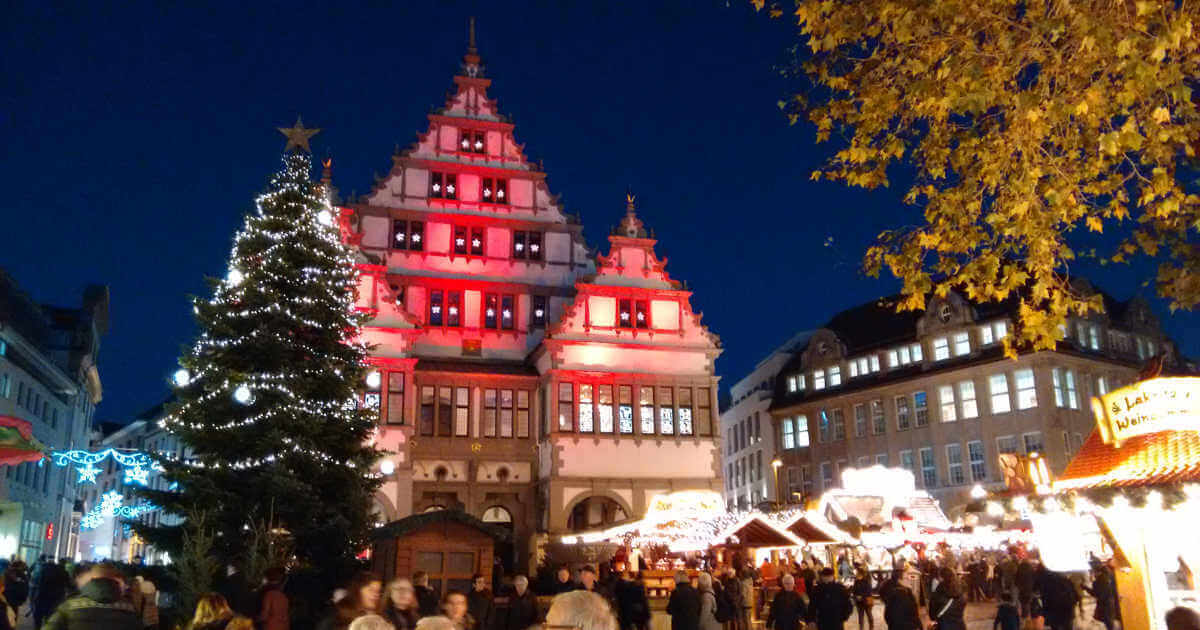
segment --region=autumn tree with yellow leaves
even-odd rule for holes
[[[1069,265],[1084,255],[1080,235],[1107,230],[1121,237],[1116,248],[1094,254],[1106,265],[1145,256],[1157,264],[1156,290],[1175,308],[1193,309],[1200,300],[1200,200],[1195,191],[1195,158],[1200,146],[1200,19],[1197,1],[1110,1],[1102,2],[967,0],[798,0],[794,6],[751,0],[773,17],[796,21],[801,39],[794,68],[810,87],[780,103],[793,122],[804,116],[816,126],[818,143],[837,137],[845,142],[813,176],[869,188],[889,185],[888,168],[903,164],[915,173],[904,200],[924,213],[919,225],[883,232],[865,255],[864,270],[875,276],[885,267],[903,281],[903,309],[923,309],[927,295],[956,290],[979,302],[1019,296],[1018,343],[1036,348],[1052,348],[1068,315],[1103,310],[1101,297],[1072,290]]]

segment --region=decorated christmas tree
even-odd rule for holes
[[[215,538],[213,553],[225,564],[244,565],[253,531],[265,524],[294,550],[295,559],[332,579],[351,565],[355,554],[363,548],[371,522],[370,507],[378,483],[370,473],[378,453],[368,442],[375,423],[370,412],[357,404],[365,379],[365,348],[356,340],[361,320],[355,310],[356,272],[352,253],[342,242],[335,217],[321,185],[311,180],[308,140],[317,130],[305,130],[299,121],[293,129],[281,129],[289,138],[282,165],[235,237],[226,277],[213,281],[212,297],[193,301],[200,334],[173,378],[178,402],[163,420],[167,429],[179,436],[191,454],[183,461],[163,460],[173,491],[143,491],[151,501],[174,514],[205,513]],[[137,527],[144,539],[175,552],[182,541],[179,528],[149,527]]]

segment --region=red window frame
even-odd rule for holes
[[[429,198],[434,199],[457,200],[457,194],[458,190],[457,181],[457,175],[453,173],[430,171],[430,177]]]
[[[507,178],[483,177],[480,181],[480,199],[482,203],[502,205],[508,205],[508,182]]]

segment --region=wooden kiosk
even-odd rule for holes
[[[500,542],[511,542],[511,531],[484,522],[459,510],[438,510],[409,516],[381,527],[373,534],[372,557],[373,570],[380,574],[386,581],[398,576],[410,576],[417,571],[425,571],[429,577],[429,585],[439,595],[452,589],[470,592],[472,575],[481,574],[491,583],[495,543]]]

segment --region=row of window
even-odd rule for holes
[[[434,199],[455,200],[459,199],[459,193],[456,174],[451,173],[431,172],[430,179],[429,198]],[[479,199],[484,203],[505,205],[509,203],[508,188],[508,182],[507,178],[482,177],[479,186]]]
[[[711,436],[713,433],[710,388],[694,388],[689,387],[651,386],[639,386],[612,384],[563,382],[559,384],[557,406],[558,430],[566,432],[635,434],[646,435],[690,435]],[[634,402],[635,390],[637,395],[636,406]]]
[[[6,478],[26,486],[35,491],[39,491],[44,494],[48,493],[54,467],[45,465],[40,466],[36,463],[27,462],[15,466],[11,465],[6,466]]]
[[[761,431],[760,412],[756,411],[753,416],[744,419],[728,429],[726,442],[727,454],[732,454],[750,445],[758,443],[762,438]]]
[[[907,343],[889,349],[881,354],[872,354],[850,359],[847,363],[849,378],[861,377],[881,371],[881,356],[886,357],[888,369],[894,369],[923,361],[924,355],[921,343]],[[809,383],[814,391],[842,385],[841,365],[836,365],[812,371],[810,382],[803,373],[790,375],[787,379],[787,392],[792,393],[806,390]],[[969,331],[960,331],[931,339],[934,361],[943,361],[952,357],[965,356],[972,351]],[[982,346],[992,345],[999,342],[1007,333],[1006,321],[999,320],[979,326],[979,337]]]
[[[449,250],[457,255],[470,256],[480,256],[489,255],[494,258],[506,256],[505,252],[487,252],[487,248],[484,227],[455,225],[452,230],[452,236]],[[392,222],[391,248],[395,250],[414,251],[425,251],[425,222],[397,219]],[[539,261],[543,259],[543,235],[542,231],[524,230],[512,230],[511,249],[507,254],[510,259]]]
[[[763,452],[760,450],[727,465],[726,490],[731,491],[748,483],[755,483],[763,481],[764,475]]]
[[[430,289],[427,316],[427,325],[431,327],[457,328],[462,327],[496,330],[514,330],[517,317],[517,300],[515,294],[483,293],[483,308],[478,322],[473,326],[463,321],[463,291],[457,290]],[[534,328],[544,327],[546,322],[547,296],[541,295],[530,295],[529,327]]]
[[[980,483],[988,481],[987,456],[984,443],[978,439],[964,443],[953,443],[944,445],[944,476],[940,475],[934,447],[923,447],[916,450],[909,449],[898,451],[899,467],[911,471],[923,487],[956,486],[971,483]],[[997,454],[1020,453],[1020,446],[1024,447],[1025,454],[1039,453],[1045,450],[1040,431],[1021,434],[1019,444],[1016,436],[1004,436],[997,438]],[[842,470],[849,465],[848,460],[822,461],[818,467],[823,491],[836,486],[835,473],[840,476]],[[789,490],[794,492],[796,487],[802,487],[806,493],[812,490],[807,465],[796,469],[789,469],[788,478]],[[889,466],[889,455],[884,453],[873,456],[865,455],[857,457],[855,464],[859,469],[873,465]]]
[[[1007,373],[992,374],[987,379],[988,390],[987,397],[992,415],[1008,413],[1013,410],[1014,397],[1017,411],[1037,407],[1036,379],[1031,368],[1012,371],[1013,390],[1011,394]],[[977,418],[981,411],[974,380],[965,380],[955,384],[940,385],[937,389],[938,404],[941,422],[949,422]],[[919,391],[909,395],[895,396],[894,409],[897,432],[927,426],[929,422],[929,402],[926,392]],[[882,398],[868,402],[854,405],[854,436],[860,438],[865,437],[869,430],[872,435],[886,434],[888,423]],[[1079,410],[1080,397],[1077,391],[1075,373],[1070,369],[1052,368],[1051,373],[1056,407]],[[805,414],[781,420],[780,443],[783,449],[805,448],[810,445],[808,418]],[[846,425],[842,409],[821,409],[817,425],[819,443],[843,440],[846,436]],[[1109,392],[1106,377],[1098,376],[1094,381],[1097,396]]]
[[[57,429],[59,417],[59,409],[51,404],[50,400],[44,397],[31,385],[27,386],[25,382],[19,379],[12,379],[9,373],[0,373],[0,397],[7,398],[12,398],[12,381],[16,380],[17,387],[16,404],[27,411],[34,417],[39,418],[52,428]]]

